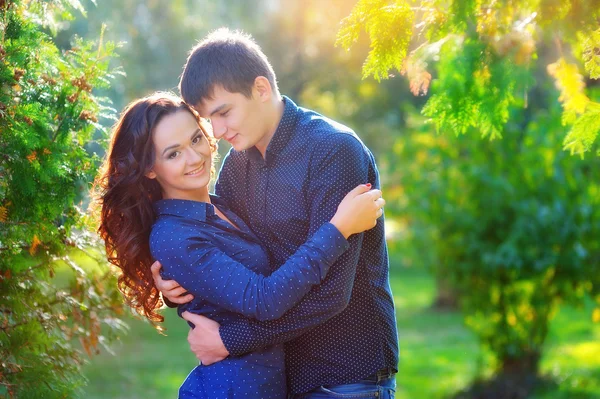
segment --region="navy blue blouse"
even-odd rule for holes
[[[268,253],[242,219],[232,213],[218,196],[211,196],[211,204],[194,201],[169,199],[155,202],[157,217],[150,236],[151,255],[162,264],[162,278],[175,280],[194,296],[194,300],[178,307],[178,314],[187,311],[204,315],[221,323],[232,322],[247,317],[263,320],[272,320],[280,317],[297,303],[312,287],[323,280],[329,268],[348,247],[348,242],[332,224],[326,223],[276,271],[272,273]],[[229,358],[212,366],[199,366],[188,376],[180,391],[180,397],[208,398],[227,397],[227,392],[235,392],[236,397],[285,398],[284,360],[282,346],[276,345],[236,358]],[[235,226],[222,219],[214,212],[215,205]],[[244,375],[247,381],[244,385],[238,382]]]

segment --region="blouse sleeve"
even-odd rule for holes
[[[206,238],[190,237],[185,238],[177,250],[161,250],[157,244],[153,245],[153,255],[161,262],[165,276],[175,280],[191,294],[224,308],[258,320],[272,320],[280,317],[291,308],[315,285],[320,283],[325,277],[330,267],[348,247],[348,242],[333,224],[326,223],[278,269],[269,276],[264,276],[251,271],[242,264],[232,259]]]

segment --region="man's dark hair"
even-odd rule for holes
[[[232,31],[226,28],[221,28],[212,32],[192,49],[184,67],[179,86],[180,92],[185,102],[191,105],[195,105],[204,100],[212,98],[215,86],[219,85],[231,93],[241,93],[249,99],[252,94],[252,88],[256,77],[263,76],[268,79],[274,92],[278,93],[275,74],[265,55],[250,35],[237,31]]]

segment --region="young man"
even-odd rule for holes
[[[245,220],[269,251],[274,268],[283,263],[318,227],[331,218],[342,198],[356,185],[367,182],[379,189],[379,177],[373,156],[352,130],[315,112],[299,107],[290,99],[279,94],[274,73],[264,54],[249,36],[222,28],[211,34],[193,49],[184,68],[180,83],[180,90],[184,100],[211,122],[215,137],[227,140],[233,147],[224,160],[216,186],[216,194],[225,199],[231,209]],[[222,325],[201,316],[186,314],[186,319],[195,325],[188,337],[192,350],[203,364],[208,365],[230,356],[240,355],[277,343],[285,342],[287,380],[291,398],[344,397],[366,397],[392,398],[395,388],[394,374],[397,370],[398,348],[393,299],[389,283],[389,266],[382,217],[374,229],[350,238],[350,247],[331,268],[326,280],[306,295],[301,302],[278,320],[265,322],[249,319],[232,324]],[[157,286],[172,303],[186,303],[190,298],[176,282],[161,280],[156,264],[153,268]]]

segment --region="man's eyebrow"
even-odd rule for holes
[[[210,114],[210,116],[212,116],[217,113],[221,111],[228,106],[230,105],[228,104],[222,104],[213,110]]]

